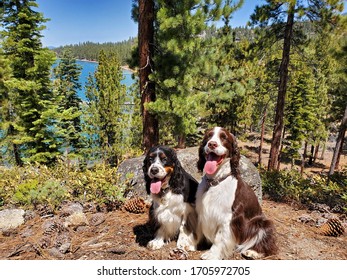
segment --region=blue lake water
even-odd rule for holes
[[[82,66],[81,73],[79,80],[80,84],[81,82],[82,89],[78,91],[78,95],[84,102],[85,98],[85,89],[86,83],[88,79],[89,74],[94,74],[99,63],[86,61],[77,60],[76,63]],[[127,89],[136,81],[132,78],[132,72],[128,70],[123,70],[123,74],[124,78],[121,82],[122,84],[126,85]]]

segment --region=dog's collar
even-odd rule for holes
[[[227,173],[226,175],[220,178],[216,179],[209,179],[206,177],[207,186],[210,187],[216,186],[220,183],[226,179],[230,176],[231,176],[231,173]]]

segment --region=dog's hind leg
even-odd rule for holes
[[[177,242],[177,247],[181,249],[184,249],[190,251],[196,251],[198,242],[197,233],[196,235],[197,225],[197,215],[195,211],[192,206],[188,205],[187,204],[187,208],[184,214],[184,216],[182,222],[180,226],[178,239]]]

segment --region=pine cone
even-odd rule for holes
[[[126,202],[125,202],[123,206],[125,210],[129,212],[138,214],[139,213],[144,213],[146,210],[147,206],[143,198],[139,197],[135,197],[130,199]]]
[[[188,253],[183,249],[177,248],[173,248],[175,249],[170,250],[169,257],[170,260],[187,260],[188,258]]]
[[[318,228],[318,232],[323,235],[337,237],[343,234],[345,230],[343,225],[342,225],[341,221],[335,218],[330,218],[332,219],[328,219],[328,221],[324,224]]]

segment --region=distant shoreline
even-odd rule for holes
[[[123,66],[119,66],[124,70],[125,70],[129,71],[133,73],[136,71],[132,69],[127,65],[121,65]],[[98,63],[98,61],[85,59],[76,59],[76,60],[84,62],[97,63]]]

